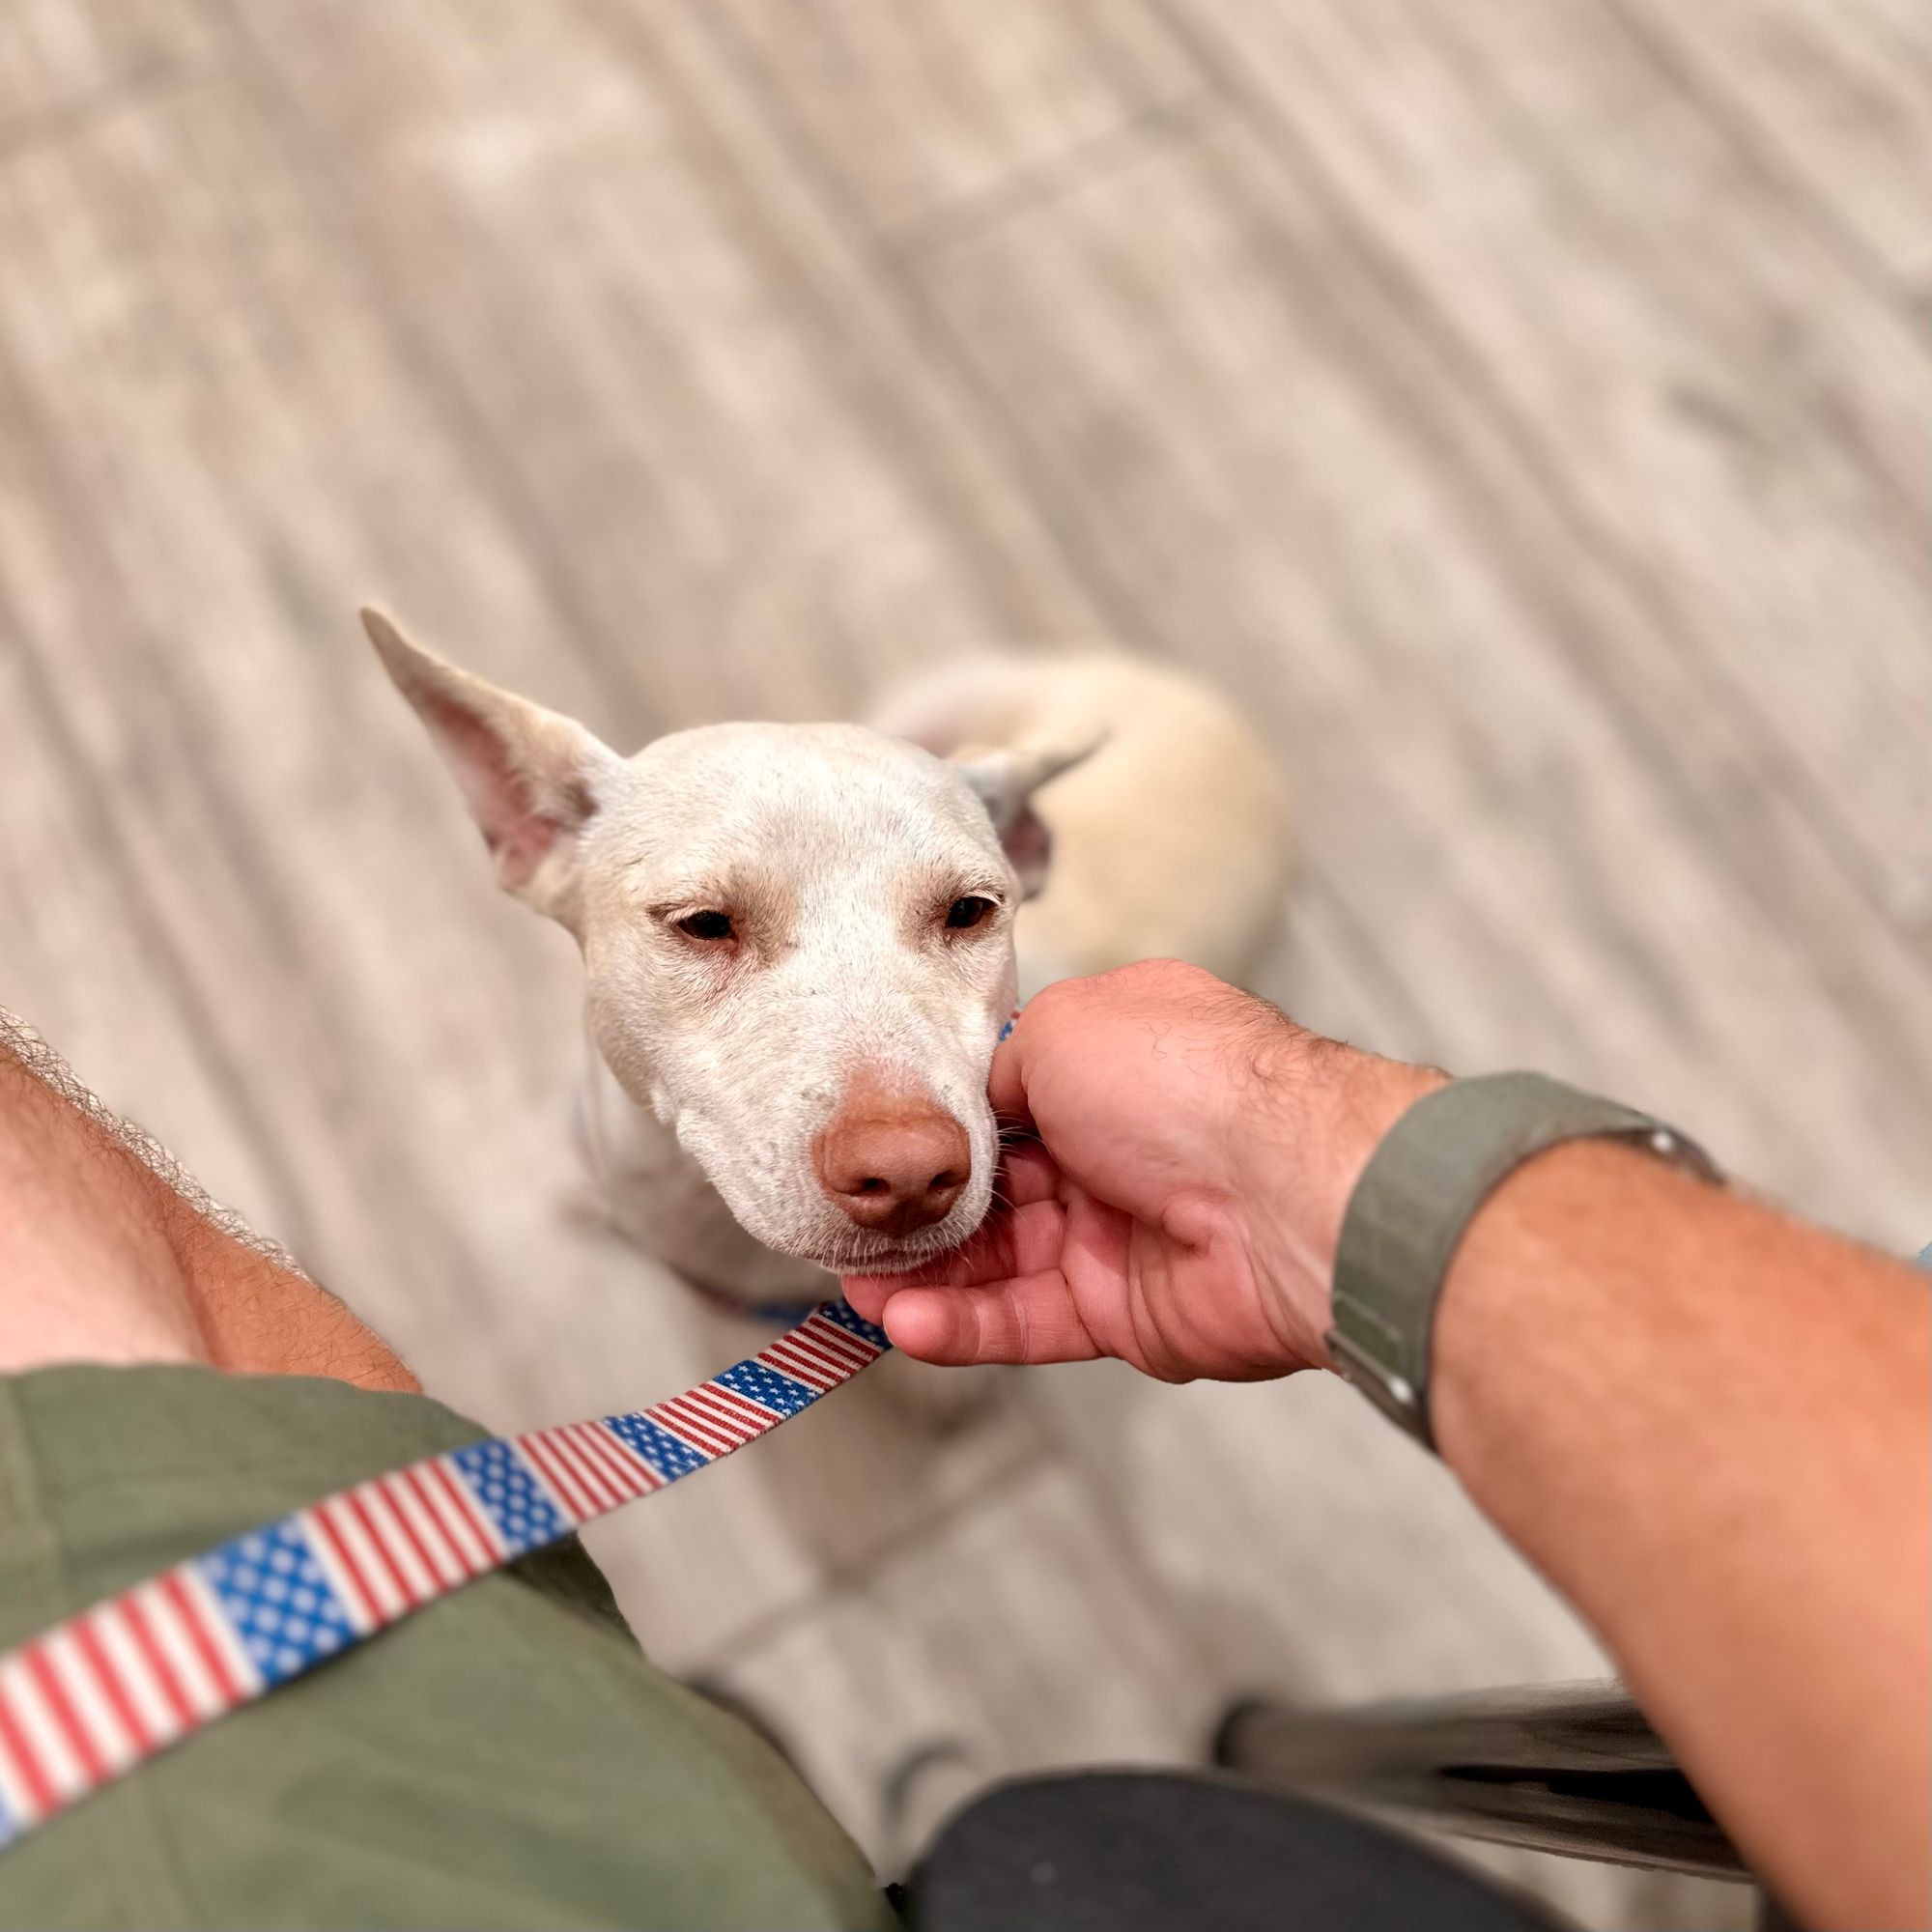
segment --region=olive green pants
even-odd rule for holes
[[[596,1569],[574,1541],[485,1579],[204,1732],[0,1853],[0,1925],[45,1927],[877,1927],[893,1922],[869,1871],[840,1829],[779,1757],[736,1720],[664,1677],[639,1653]],[[229,1377],[199,1369],[63,1367],[0,1381],[0,1648],[211,1545],[359,1480],[486,1434],[427,1398],[367,1392],[322,1378]]]

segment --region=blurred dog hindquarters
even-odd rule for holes
[[[916,677],[889,692],[868,722],[946,757],[972,755],[990,749],[1032,750],[1051,758],[1095,744],[1094,753],[1053,781],[1041,801],[1054,860],[1047,885],[1023,910],[1016,927],[1021,998],[1055,980],[1151,957],[1182,957],[1240,985],[1248,983],[1279,928],[1291,868],[1288,791],[1278,759],[1228,698],[1189,674],[1117,652],[1060,657],[977,656]]]

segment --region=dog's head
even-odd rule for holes
[[[987,1211],[998,1148],[984,1085],[991,1055],[1014,999],[1013,912],[1043,880],[1048,841],[1029,804],[1033,791],[1086,753],[1002,753],[951,764],[909,743],[858,725],[724,724],[671,733],[626,759],[579,724],[459,670],[413,644],[378,612],[363,621],[389,673],[428,726],[492,852],[500,885],[575,934],[585,959],[590,1031],[625,1092],[673,1128],[746,1229],[771,1248],[840,1270],[902,1269],[967,1237]]]

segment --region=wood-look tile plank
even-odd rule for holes
[[[217,55],[220,39],[202,17],[195,0],[12,0],[0,14],[0,156],[41,140],[56,138],[79,118]]]
[[[1473,1690],[1512,1681],[1560,1681],[1609,1674],[1607,1660],[1585,1628],[1475,1511],[1446,1467],[1392,1430],[1343,1381],[1314,1375],[1268,1384],[1162,1386],[1111,1363],[1041,1371],[1026,1387],[1042,1428],[1094,1482],[1133,1499],[1119,1519],[1122,1537],[1173,1599],[1227,1681],[1293,1702],[1343,1704]],[[1426,1576],[1428,1600],[1410,1615],[1400,1606]]]
[[[255,1117],[246,1082],[225,1062],[197,1006],[196,991],[129,875],[110,809],[92,776],[82,769],[44,700],[37,664],[21,650],[0,647],[0,714],[7,722],[0,761],[0,1002],[34,1027],[111,1108],[168,1145],[195,1148],[198,1179],[216,1199],[291,1240],[302,1234],[298,1182],[249,1131]],[[16,523],[0,507],[0,588],[19,559],[6,553]],[[0,639],[19,636],[0,596]]]
[[[1932,141],[1932,100],[1924,81],[1932,60],[1932,15],[1913,0],[1709,0],[1697,6],[1672,6],[1668,0],[1609,0],[1684,84],[1694,91],[1766,166],[1813,199],[1822,217],[1862,249],[1900,294],[1923,298],[1932,287],[1932,189],[1923,161]]]
[[[1524,469],[1583,545],[1623,576],[1657,641],[1683,662],[1684,708],[1723,709],[1761,743],[1763,774],[1836,841],[1841,865],[1886,906],[1913,904],[1932,853],[1924,735],[1901,726],[1932,702],[1932,666],[1923,647],[1928,359],[1917,327],[1842,260],[1805,204],[1761,168],[1601,0],[1524,8],[1500,0],[1444,9],[1413,0],[1254,9],[1212,0],[1156,0],[1252,119],[1288,184],[1329,209],[1338,237],[1435,347],[1440,371],[1518,446]],[[1605,655],[1595,681],[1662,683],[1647,656]],[[1681,752],[1682,732],[1664,732],[1657,755]]]
[[[849,715],[870,678],[999,636],[1061,629],[1079,605],[1042,570],[1012,567],[1001,506],[948,457],[948,436],[904,372],[908,358],[867,320],[866,296],[789,217],[784,185],[724,148],[666,44],[677,21],[607,22],[599,10],[531,10],[507,0],[432,0],[350,14],[310,2],[236,14],[261,87],[313,186],[372,266],[381,299],[470,439],[479,471],[506,493],[526,541],[557,558],[577,625],[612,673],[632,677],[651,724],[690,724],[730,715]]]
[[[784,105],[869,227],[913,232],[1003,208],[1104,156],[1122,137],[1200,98],[1204,85],[1186,55],[1146,11],[1108,0],[1066,0],[1066,4],[985,6],[975,0],[942,0],[911,10],[885,0],[825,0],[805,9],[783,0],[734,0],[719,9],[760,60],[784,75]]]
[[[1158,1593],[1111,1542],[1086,1496],[1065,1472],[1043,1466],[829,1596],[735,1659],[723,1682],[770,1717],[816,1790],[871,1857],[889,1870],[903,1841],[890,1828],[884,1805],[890,1774],[917,1748],[940,1744],[957,1751],[958,1783],[970,1787],[1029,1770],[1087,1762],[1198,1762],[1213,1707],[1192,1652],[1178,1648]]]

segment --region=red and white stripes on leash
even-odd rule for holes
[[[380,1475],[222,1544],[99,1604],[0,1655],[0,1848],[187,1735],[476,1578],[744,1446],[850,1378],[889,1348],[883,1332],[840,1301],[831,1301],[747,1360],[652,1408],[483,1441]]]

